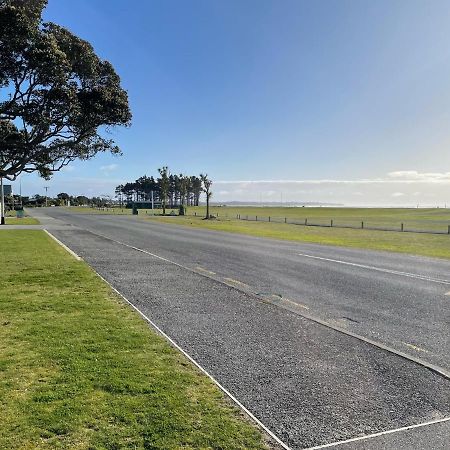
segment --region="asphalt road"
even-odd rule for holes
[[[306,313],[448,370],[450,301],[450,263],[439,260],[378,252],[282,242],[160,224],[131,217],[80,215],[49,208],[48,215],[74,226],[59,226],[55,220],[52,233],[80,255],[199,362],[275,433],[293,448],[305,448],[450,417],[450,382],[426,368],[355,338],[323,326],[273,304],[269,304],[244,292],[262,293],[265,299],[272,294],[286,298]],[[412,448],[438,448],[449,440],[448,429],[445,423],[421,428]],[[411,430],[373,438],[384,439],[382,448],[398,448],[395,439],[411,437]],[[351,448],[368,448],[366,440],[353,443]],[[234,289],[208,277],[224,280],[240,290]],[[115,241],[147,251],[143,253]],[[420,447],[420,435],[424,440],[425,447]],[[196,274],[179,265],[194,269]]]

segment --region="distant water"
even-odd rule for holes
[[[350,205],[334,203],[321,203],[307,202],[303,203],[299,202],[246,202],[230,201],[232,202],[215,203],[211,203],[211,206],[220,207],[220,206],[239,207],[299,207],[297,208],[306,207],[343,208],[394,208],[399,209],[403,208],[408,209],[450,209],[450,205],[427,205],[394,205],[390,204],[380,205],[366,204],[354,205]]]

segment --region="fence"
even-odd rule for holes
[[[221,217],[227,219],[231,218],[239,220],[248,221],[291,224],[302,226],[317,227],[336,228],[359,229],[379,231],[406,232],[432,234],[445,234],[450,235],[450,224],[439,222],[430,223],[430,221],[411,221],[397,222],[391,221],[383,223],[372,219],[366,220],[351,220],[342,218],[336,219],[314,218],[297,218],[240,214],[229,216],[227,213],[223,214],[216,213],[212,216],[219,218]],[[196,212],[192,216],[202,216]]]

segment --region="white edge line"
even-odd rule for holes
[[[162,336],[179,351],[216,385],[243,411],[273,439],[286,450],[293,450],[279,438],[258,419],[235,397],[210,374],[193,358],[184,350],[169,336],[122,294],[91,266],[90,266],[97,276],[102,280],[118,295],[128,304],[145,320]],[[408,426],[350,439],[308,448],[304,450],[317,450],[339,446],[348,443],[371,439],[380,436],[422,427],[445,422],[450,421],[450,417],[445,418],[414,425]],[[115,240],[100,234],[94,233],[99,236],[143,253],[148,254],[162,260],[183,268],[186,268],[180,264],[176,263],[165,258],[142,249]],[[82,260],[79,256],[60,241],[44,228],[44,231],[77,259]],[[447,377],[449,375],[429,366],[425,366]],[[327,259],[304,254],[298,255],[321,259]],[[395,353],[408,359],[412,359],[408,356],[405,356],[401,353],[396,351]],[[353,333],[344,330],[344,334],[353,335]],[[377,347],[384,348],[381,344],[374,343]],[[387,347],[386,350],[391,351]],[[360,337],[355,335],[358,339]],[[370,343],[373,342],[366,340]]]
[[[381,436],[395,433],[399,432],[431,425],[445,422],[450,421],[450,417],[439,419],[419,424],[408,426],[390,430],[385,431],[373,434],[336,442],[322,445],[308,448],[304,450],[317,450],[326,448],[335,447],[345,444],[359,441],[366,440]]]
[[[408,277],[418,279],[424,281],[434,282],[441,284],[450,285],[450,280],[444,280],[431,277],[424,275],[416,274],[388,269],[356,263],[348,262],[349,261],[338,260],[312,255],[302,253],[298,253],[298,256],[319,260],[331,262],[346,265],[357,267],[365,269],[372,270],[395,275]]]
[[[43,229],[44,232],[49,236],[70,254],[77,260],[80,261],[83,259],[59,240],[52,234],[46,229]]]
[[[173,346],[179,351],[205,375],[225,393],[241,410],[261,428],[276,442],[286,450],[291,450],[289,446],[282,441],[266,426],[258,419],[235,397],[210,374],[193,358],[184,350],[169,336],[131,302],[94,269],[90,266],[97,276],[101,279],[118,295],[128,304],[162,336]],[[47,234],[76,259],[81,262],[82,258],[51,234],[48,230],[44,229]],[[172,262],[164,258],[160,257],[159,258],[168,262]],[[144,250],[129,246],[137,250],[142,251]]]
[[[155,323],[114,287],[101,275],[97,271],[91,267],[96,274],[101,279],[117,294],[128,304],[145,320],[162,336],[173,346],[179,351],[218,387],[242,410],[260,427],[273,439],[286,450],[290,450],[292,449],[279,438],[258,419],[235,397],[210,374],[203,367],[160,328]]]
[[[339,332],[355,338],[364,342],[413,362],[432,371],[445,378],[450,380],[450,373],[439,367],[428,363],[414,356],[410,355],[368,338],[359,335],[351,331],[333,325],[321,319],[315,317],[309,314],[298,311],[295,313],[307,319]],[[244,291],[235,284],[222,281],[178,263],[140,248],[122,242],[95,232],[89,231],[90,233],[116,243],[156,258],[181,268],[216,281],[246,294],[255,296],[254,294]],[[271,304],[275,304],[273,302],[267,299],[260,298],[257,300],[265,301]],[[326,259],[318,257],[305,255],[313,258]]]

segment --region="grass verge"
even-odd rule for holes
[[[415,233],[388,232],[354,229],[347,229],[316,227],[308,227],[296,225],[236,220],[234,219],[203,220],[199,217],[160,217],[156,216],[148,219],[171,224],[183,225],[200,228],[244,234],[261,237],[320,244],[390,251],[450,259],[450,235],[435,235]]]
[[[12,217],[6,217],[5,220],[5,224],[8,225],[39,225],[40,221],[35,218],[29,217],[18,218]]]
[[[25,216],[21,218],[17,218],[16,216],[16,212],[11,210],[12,211],[7,211],[5,217],[5,224],[8,225],[39,225],[40,223],[38,219],[25,215]]]
[[[215,385],[172,348],[98,278],[86,264],[75,260],[40,230],[7,230],[0,233],[1,260],[0,285],[0,448],[43,449],[65,448],[84,449],[101,448],[112,449],[127,448],[166,449],[266,449],[261,433],[243,418],[238,410],[227,401]]]

